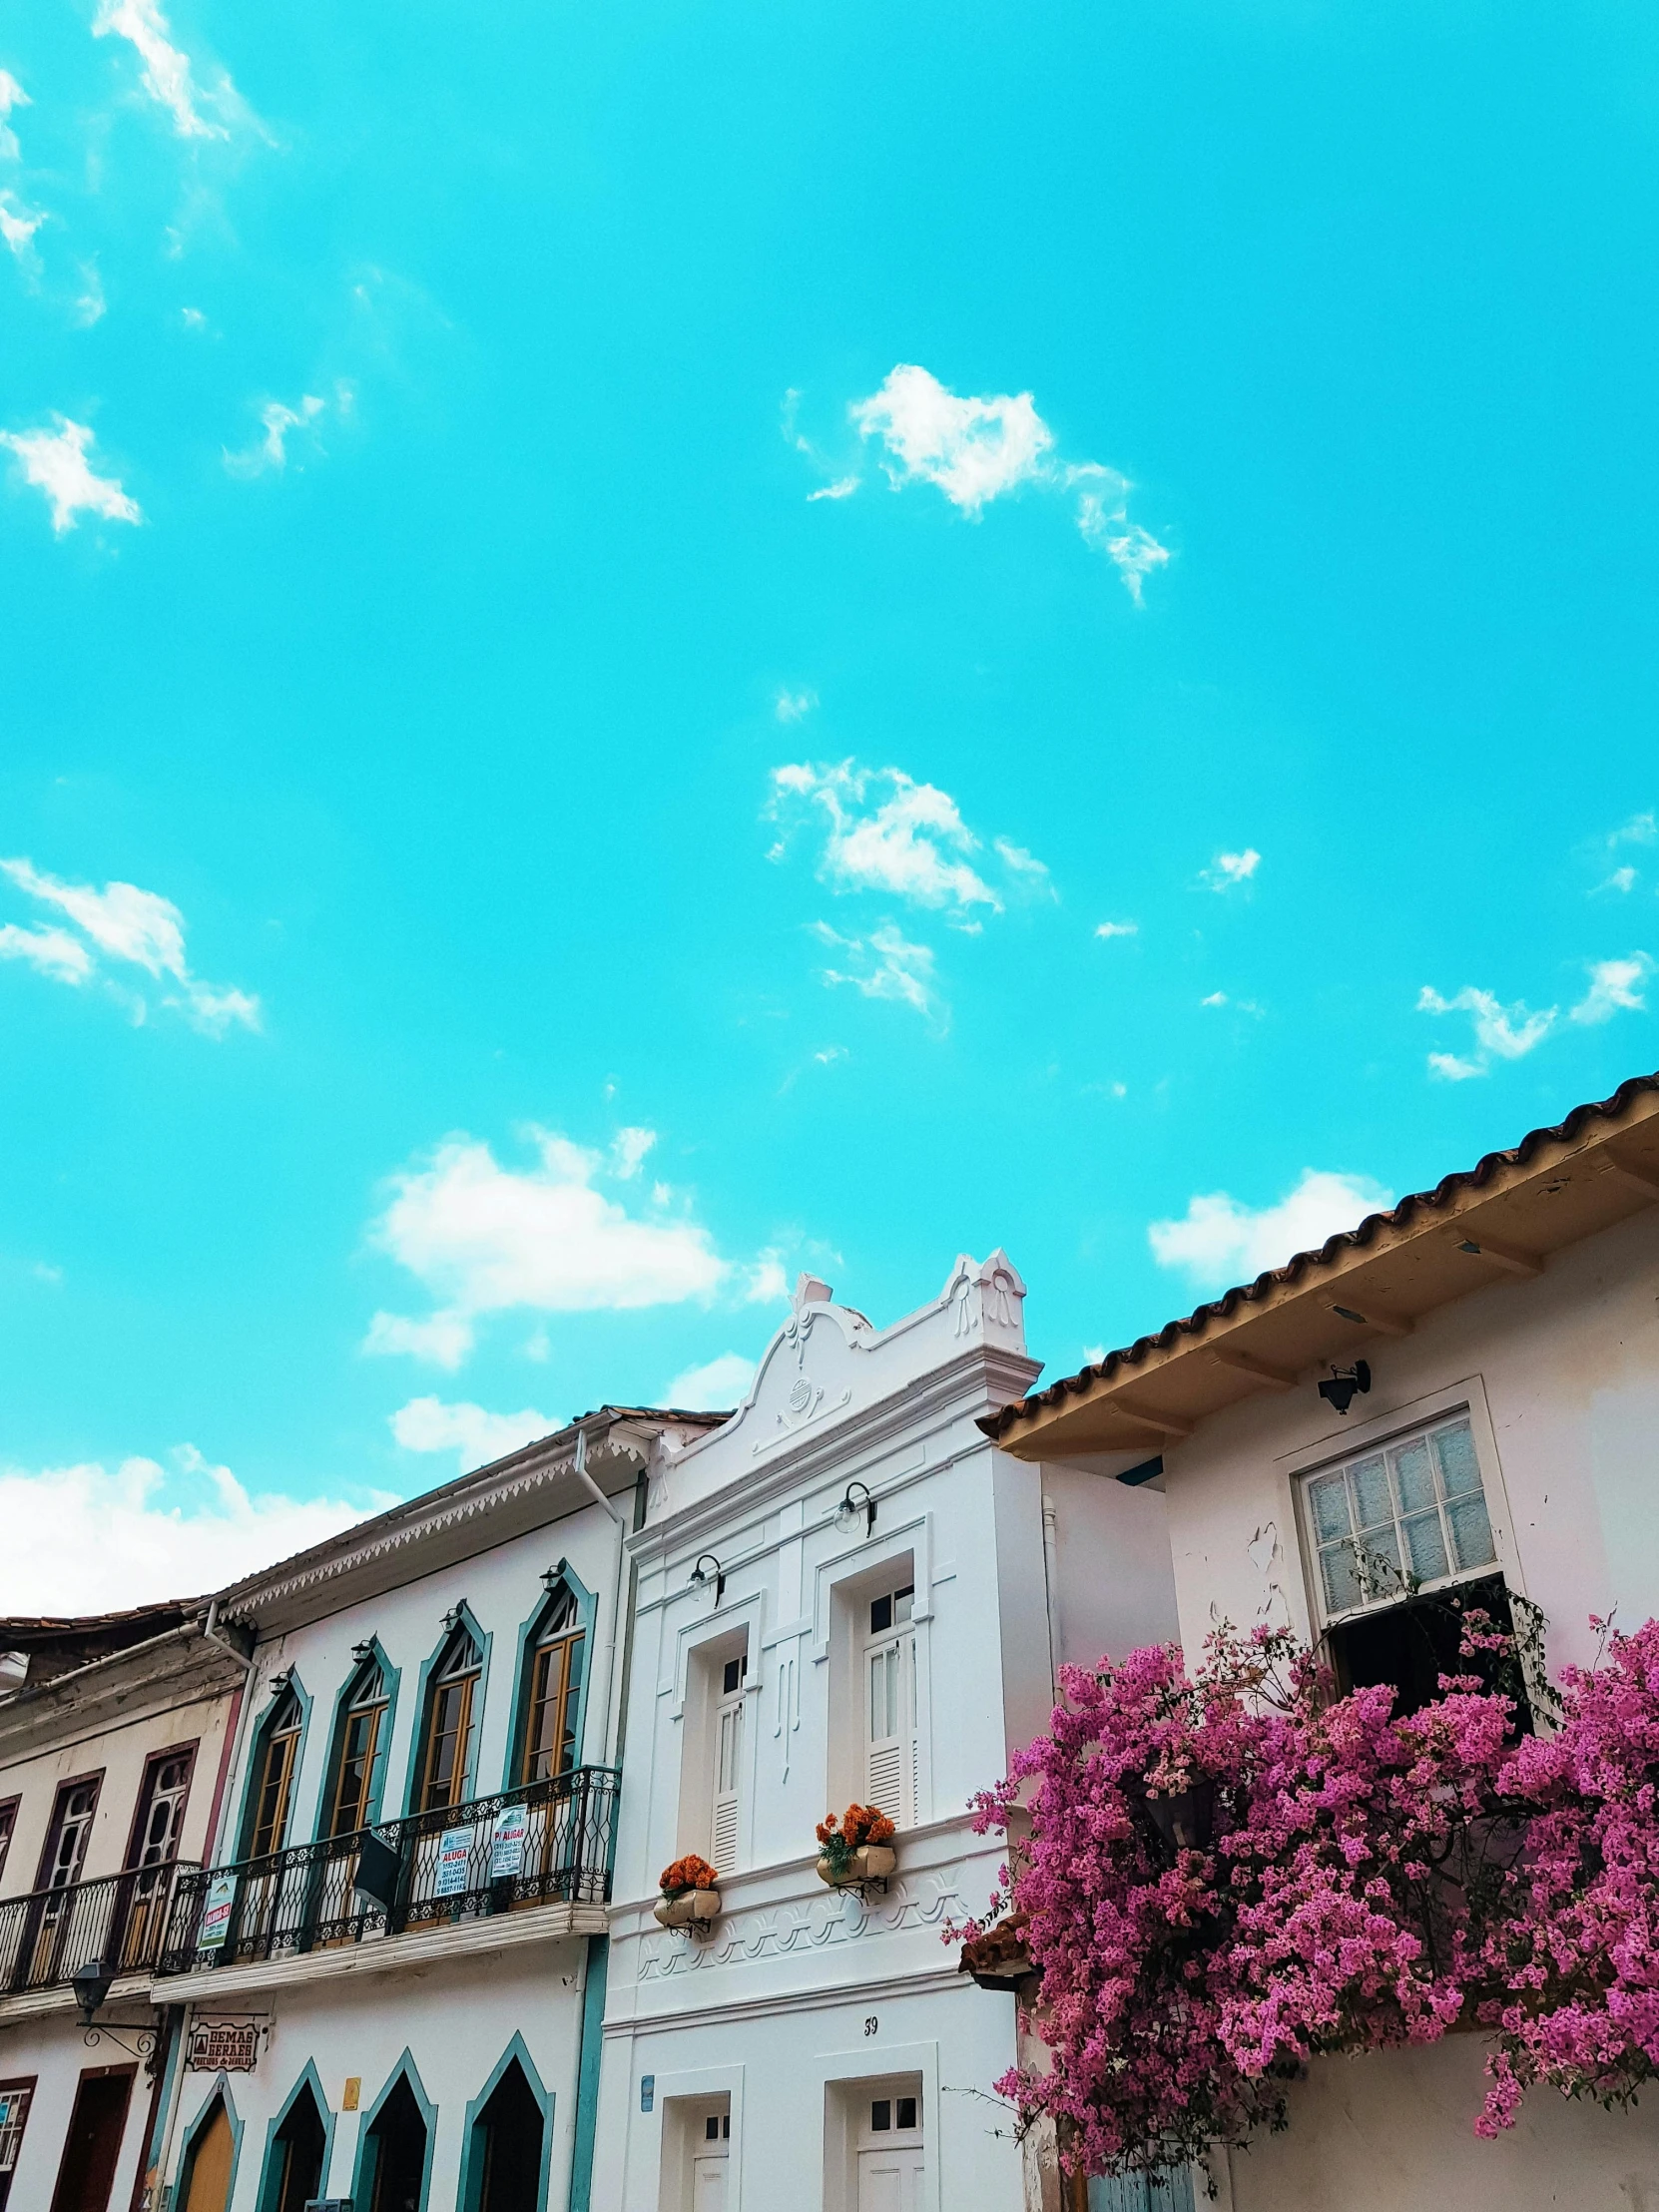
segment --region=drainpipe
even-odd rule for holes
[[[239,1746],[241,1730],[253,1711],[252,1694],[257,1663],[253,1649],[245,1652],[217,1628],[218,1598],[211,1598],[202,1631],[204,1638],[225,1651],[243,1668],[243,1680],[238,1689],[226,1729],[204,1847],[204,1862],[212,1865],[218,1857],[219,1831],[227,1781]]]
[[[600,1741],[602,1759],[609,1764],[609,1756],[617,1633],[617,1616],[622,1601],[621,1582],[622,1552],[626,1529],[624,1517],[589,1473],[587,1467],[587,1435],[585,1429],[578,1429],[574,1457],[574,1471],[578,1479],[613,1521],[615,1536],[610,1586],[607,1644],[605,1652],[603,1722]]]
[[[1051,1690],[1057,1700],[1057,1669],[1063,1650],[1060,1632],[1057,1543],[1057,1513],[1053,1498],[1045,1493],[1041,1501],[1046,1610],[1050,1663]]]

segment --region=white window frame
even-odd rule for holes
[[[1515,1547],[1502,1468],[1482,1379],[1477,1373],[1444,1386],[1280,1456],[1279,1464],[1297,1537],[1307,1616],[1315,1640],[1327,1630],[1385,1610],[1397,1597],[1335,1612],[1326,1605],[1317,1536],[1312,1526],[1306,1495],[1309,1482],[1318,1475],[1462,1414],[1469,1422],[1494,1548],[1493,1561],[1480,1568],[1456,1571],[1424,1587],[1445,1588],[1499,1574],[1510,1591],[1526,1596],[1525,1582]]]
[[[877,1744],[897,1746],[896,1803],[882,1806],[901,1834],[916,1827],[919,1792],[919,1707],[913,1583],[909,1589],[910,1609],[903,1619],[876,1630],[869,1625],[868,1615],[874,1603],[904,1587],[895,1577],[893,1587],[867,1592],[862,1599],[857,1674],[861,1704],[863,1786],[859,1794],[863,1803],[880,1804],[879,1788],[874,1772]],[[875,1663],[888,1655],[896,1660],[897,1728],[878,1740],[874,1732]]]
[[[746,1650],[720,1664],[722,1685],[710,1684],[712,1710],[710,1731],[712,1764],[708,1858],[721,1875],[738,1872],[744,1790],[748,1655]],[[729,1693],[724,1688],[724,1675],[732,1665],[738,1667],[738,1686]]]

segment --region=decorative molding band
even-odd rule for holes
[[[638,2037],[746,2018],[774,2016],[921,1996],[970,1995],[982,2003],[986,1995],[953,1965],[911,1974],[888,1975],[754,1998],[735,1998],[723,1995],[713,2001],[662,2014],[648,2013],[605,2019],[604,2037]]]

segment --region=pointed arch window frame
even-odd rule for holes
[[[215,2104],[222,2101],[232,2134],[232,2152],[226,2196],[227,2205],[234,2203],[246,2124],[237,2109],[228,2073],[222,2068],[214,2078],[190,2122],[183,2130],[171,2202],[183,2206],[187,2200],[199,2143],[210,2125]]]
[[[330,1817],[344,1751],[344,1733],[354,1687],[371,1660],[378,1663],[386,1694],[384,1716],[372,1761],[362,1829],[373,1827],[382,1819],[385,1782],[389,1769],[391,1744],[395,1728],[401,1670],[392,1665],[376,1633],[366,1639],[367,1649],[362,1661],[355,1661],[335,1697],[326,1764],[321,1780],[313,1822],[313,1841],[320,1843],[330,1839]]]
[[[301,1719],[289,1780],[283,1831],[272,1849],[281,1850],[294,1828],[313,1705],[295,1669],[289,1669],[283,1686],[274,1689],[252,1733],[251,1748],[243,1778],[241,1805],[234,1834],[237,1839],[234,1862],[250,1860],[266,1753],[273,1726],[289,1691],[299,1704]]]
[[[332,2158],[336,2115],[327,2100],[313,2059],[307,2059],[288,2094],[267,2125],[266,2142],[255,2212],[276,2212],[281,2173],[277,2150],[278,2134],[303,2090],[309,2089],[322,2122],[324,2141],[320,2178],[321,2193],[326,2196]]]
[[[377,2150],[371,2154],[375,2123],[400,2079],[406,2079],[425,2127],[426,2139],[420,2196],[415,2212],[426,2212],[430,2193],[439,2108],[427,2094],[409,2046],[405,2046],[359,2124],[349,2200],[353,2206],[368,2206]]]
[[[580,1633],[585,1639],[583,1676],[578,1695],[573,1768],[584,1766],[585,1739],[593,1672],[598,1598],[582,1581],[566,1558],[560,1558],[551,1569],[554,1586],[545,1587],[535,1606],[518,1631],[516,1664],[509,1728],[502,1771],[502,1790],[525,1787],[520,1774],[534,1680],[534,1658],[542,1640],[539,1632],[557,1600],[557,1584],[562,1584],[576,1604],[576,1624],[571,1633]]]
[[[484,2180],[486,2152],[480,2125],[485,2108],[513,2062],[517,2062],[532,2096],[541,2111],[543,2127],[542,2152],[536,2201],[524,2212],[547,2212],[550,2191],[556,2097],[544,2086],[521,2032],[516,2030],[476,2097],[466,2105],[462,2137],[463,2146],[460,2184],[456,2200],[457,2212],[479,2212]]]
[[[450,1802],[458,1807],[476,1796],[493,1635],[482,1628],[464,1599],[453,1607],[454,1620],[443,1629],[438,1641],[419,1669],[414,1710],[415,1717],[402,1796],[402,1813],[405,1818],[418,1814],[427,1749],[434,1679],[444,1655],[457,1632],[464,1628],[481,1653],[472,1704],[469,1739],[460,1795]]]

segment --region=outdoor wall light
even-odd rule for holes
[[[462,1616],[462,1610],[460,1605],[456,1604],[447,1609],[443,1615],[441,1625],[446,1633],[452,1632],[459,1622]]]
[[[1320,1396],[1328,1402],[1341,1414],[1346,1415],[1356,1394],[1368,1393],[1373,1385],[1370,1365],[1362,1359],[1347,1368],[1333,1367],[1330,1377],[1321,1381],[1318,1386]]]
[[[540,1578],[543,1588],[551,1596],[556,1587],[562,1583],[565,1577],[567,1562],[562,1556],[556,1564],[544,1570]]]
[[[690,1579],[692,1588],[703,1589],[713,1582],[715,1590],[715,1602],[718,1607],[723,1596],[727,1579],[717,1557],[711,1553],[704,1553],[697,1559]]]
[[[107,1998],[113,1976],[103,1962],[95,1960],[81,1966],[72,1977],[71,1985],[79,2012],[79,2023],[83,2028],[92,2026],[94,2017]]]
[[[370,1656],[372,1649],[372,1642],[367,1640],[353,1644],[350,1648],[350,1654],[354,1661],[360,1665]]]
[[[872,1532],[876,1516],[876,1504],[867,1487],[859,1481],[849,1481],[845,1493],[835,1509],[834,1524],[840,1530],[849,1531],[860,1514],[864,1516],[866,1536]]]

